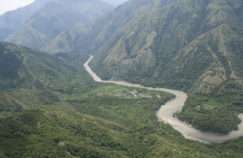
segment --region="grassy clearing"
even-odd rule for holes
[[[238,115],[243,112],[243,102],[242,95],[243,97],[242,87],[234,82],[228,82],[223,88],[219,89],[219,93],[212,95],[191,95],[184,108],[182,113],[178,114],[179,118],[186,121],[191,123],[195,127],[200,129],[206,131],[221,133],[225,134],[237,129],[240,122]]]

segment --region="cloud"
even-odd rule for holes
[[[8,11],[17,9],[18,8],[25,6],[33,2],[35,0],[0,0],[0,14],[2,14]]]

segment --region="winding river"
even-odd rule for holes
[[[156,114],[159,120],[160,121],[170,125],[171,126],[177,131],[184,136],[184,138],[191,140],[196,141],[203,143],[223,143],[227,141],[236,139],[243,136],[243,114],[240,114],[239,117],[241,120],[241,122],[238,127],[238,130],[233,131],[226,135],[216,134],[215,133],[203,132],[199,130],[192,127],[191,125],[180,120],[174,116],[176,113],[181,112],[182,109],[188,97],[188,95],[184,92],[176,90],[162,88],[158,88],[146,87],[142,85],[138,84],[135,84],[124,81],[103,80],[90,68],[89,63],[93,60],[93,56],[90,56],[88,60],[84,63],[84,67],[85,69],[93,79],[95,82],[107,84],[112,84],[124,86],[129,87],[140,88],[153,91],[157,91],[169,93],[174,95],[176,97],[175,98],[169,101],[158,110]]]

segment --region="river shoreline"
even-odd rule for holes
[[[144,86],[139,84],[135,84],[124,81],[103,80],[89,67],[89,63],[93,60],[93,56],[90,56],[88,60],[84,63],[84,67],[85,69],[89,74],[95,82],[99,83],[108,84],[112,84],[129,87],[140,88],[153,91],[157,91],[169,93],[175,96],[176,97],[170,100],[160,107],[161,108],[157,111],[156,115],[159,121],[168,124],[182,135],[187,139],[204,143],[208,144],[213,143],[222,143],[239,138],[243,136],[243,114],[238,115],[241,121],[241,122],[238,126],[238,130],[233,131],[228,134],[224,135],[213,133],[205,132],[199,131],[201,130],[196,129],[189,124],[180,120],[176,117],[174,115],[181,112],[188,98],[188,95],[184,92],[176,90],[161,88],[146,87]]]

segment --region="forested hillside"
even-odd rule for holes
[[[184,90],[190,93],[189,101],[181,114],[178,114],[180,118],[192,124],[199,129],[212,132],[227,133],[237,128],[239,121],[238,115],[243,109],[243,103],[241,98],[243,89],[243,75],[242,71],[243,49],[242,45],[243,39],[242,21],[243,15],[243,2],[238,0],[213,0],[209,1],[201,0],[132,0],[118,8],[103,21],[100,26],[96,28],[97,34],[94,39],[94,52],[96,57],[92,67],[105,79],[121,79],[137,83]]]
[[[242,154],[242,139],[224,144],[220,145],[206,145],[186,140],[169,126],[158,122],[155,113],[158,107],[173,96],[164,93],[110,85],[99,85],[94,83],[78,62],[72,58],[62,57],[64,56],[55,57],[10,44],[5,43],[1,43],[1,59],[9,59],[7,60],[0,60],[1,70],[1,76],[7,75],[5,74],[3,67],[9,70],[11,77],[1,78],[1,82],[7,82],[11,87],[1,87],[0,94],[0,158],[44,158],[48,157],[55,158],[74,158],[72,157],[87,158],[158,158],[162,157],[189,158],[240,158]],[[10,61],[17,64],[10,65],[5,61]],[[87,57],[83,57],[82,63]],[[69,61],[73,61],[71,65]]]
[[[0,40],[5,40],[20,44],[17,45],[0,41],[0,158],[242,158],[243,152],[243,138],[232,140],[219,144],[208,144],[188,139],[178,132],[168,124],[158,121],[157,113],[159,108],[175,96],[151,88],[143,89],[136,84],[135,88],[110,84],[110,82],[95,83],[85,70],[83,65],[90,55],[94,56],[91,66],[94,71],[105,80],[118,80],[125,85],[121,80],[158,88],[167,88],[176,89],[187,97],[183,90],[188,94],[188,99],[181,113],[173,113],[174,117],[186,122],[190,128],[197,128],[200,134],[210,132],[217,136],[224,136],[237,129],[240,119],[238,115],[243,112],[243,0],[131,0],[115,8],[102,1],[96,0],[37,0],[30,5],[0,16]]]
[[[243,16],[242,9],[242,2],[238,0],[229,1],[225,0],[220,1],[216,0],[211,1],[199,0],[173,0],[169,1],[165,0],[147,0],[139,1],[133,0],[119,8],[103,23],[101,30],[96,39],[99,58],[96,58],[95,66],[101,71],[103,76],[107,78],[121,78],[132,81],[177,88],[191,90],[195,92],[206,93],[214,92],[225,83],[230,80],[235,80],[238,84],[242,84],[242,73],[241,68],[242,52],[242,20]]]
[[[7,13],[6,15],[0,16],[0,29],[2,28],[3,33],[1,41],[2,40],[14,43],[20,45],[29,47],[38,50],[45,51],[49,53],[69,53],[70,49],[73,45],[71,42],[75,40],[72,34],[69,36],[63,36],[64,33],[68,31],[77,32],[88,30],[95,20],[107,13],[112,9],[112,6],[102,1],[98,0],[37,0],[30,5],[18,10]]]

